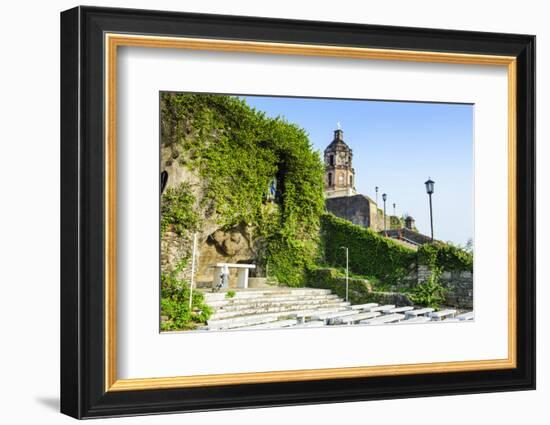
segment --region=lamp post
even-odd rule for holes
[[[426,191],[429,196],[430,217],[431,233],[431,241],[433,242],[434,239],[433,234],[433,224],[432,203],[432,195],[434,192],[434,183],[436,183],[429,178],[425,183],[426,189]]]
[[[345,250],[346,256],[346,284],[345,301],[348,302],[349,286],[349,251],[348,247],[341,246],[340,248]]]
[[[393,203],[393,215],[396,216],[396,203]]]
[[[386,217],[386,206],[387,194],[385,193],[382,194],[383,204],[383,210],[384,218],[383,216],[384,222],[384,235],[387,236],[387,232]]]

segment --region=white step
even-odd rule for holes
[[[312,312],[305,310],[297,310],[293,311],[288,311],[275,313],[240,316],[222,319],[210,319],[206,322],[209,330],[217,330],[241,328],[242,327],[271,322],[283,319],[295,319],[299,317],[308,317]],[[320,308],[316,314],[321,314],[334,313],[333,309],[324,310]]]
[[[256,301],[247,303],[231,304],[220,306],[218,307],[209,303],[208,304],[209,306],[214,308],[218,311],[235,311],[243,309],[258,308],[264,308],[270,306],[277,306],[300,305],[314,305],[333,304],[345,302],[340,299],[334,298],[335,299],[313,300],[300,300],[300,299],[281,301],[274,301],[267,299],[260,301],[256,302]]]
[[[288,312],[320,310],[335,310],[347,307],[348,303],[344,302],[338,303],[330,303],[314,305],[305,303],[303,304],[281,305],[273,305],[258,307],[251,306],[250,308],[245,308],[234,310],[219,310],[212,314],[210,318],[212,320],[217,320],[250,315],[265,314],[271,313],[275,314],[277,313],[284,314]]]
[[[292,319],[288,319],[286,320],[280,320],[272,322],[266,323],[250,326],[240,328],[238,329],[245,330],[268,329],[273,329],[289,327],[294,326],[297,324],[297,320]]]
[[[211,301],[217,301],[241,299],[262,298],[277,296],[289,296],[326,295],[330,295],[331,291],[327,289],[301,288],[295,289],[291,288],[273,289],[266,290],[262,288],[260,289],[234,290],[230,289],[227,291],[213,292],[203,292],[204,298],[206,302]],[[234,296],[230,298],[225,295],[230,291],[234,292]]]
[[[384,315],[366,320],[360,321],[361,324],[367,324],[371,325],[378,324],[383,324],[387,323],[398,322],[404,319],[405,316],[402,314],[395,313],[397,314]]]
[[[300,296],[296,295],[280,296],[274,297],[276,296],[255,297],[249,298],[228,298],[221,300],[208,300],[207,302],[209,306],[218,308],[230,306],[236,306],[257,303],[276,302],[309,301],[313,302],[332,301],[340,298],[336,295],[327,295],[323,294],[321,295],[314,295]]]
[[[278,319],[278,315],[272,315],[261,315],[243,316],[235,318],[228,319],[214,320],[208,320],[207,325],[209,330],[216,330],[233,329],[246,326],[250,326],[277,321]]]

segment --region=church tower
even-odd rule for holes
[[[327,198],[330,198],[356,195],[355,186],[355,173],[352,164],[352,149],[343,141],[343,132],[339,127],[334,133],[334,139],[327,147],[324,152],[325,170],[325,194]]]

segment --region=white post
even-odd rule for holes
[[[345,250],[346,248],[346,302],[348,302],[349,294],[349,250],[346,246]]]
[[[346,254],[346,284],[345,301],[348,302],[349,294],[349,251],[348,247],[341,246],[340,248],[345,250]]]
[[[189,309],[190,311],[192,308],[192,301],[193,291],[194,281],[195,267],[196,249],[196,245],[197,235],[195,232],[193,236],[192,257],[191,271],[190,288]]]

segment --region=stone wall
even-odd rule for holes
[[[345,196],[325,199],[326,210],[338,217],[348,220],[354,224],[366,227],[371,227],[371,203],[369,199],[362,195],[357,195],[353,196]]]
[[[447,306],[454,307],[461,309],[473,309],[473,273],[469,271],[444,271],[440,277],[440,282],[447,290],[445,303]],[[431,276],[431,272],[428,267],[424,265],[420,265],[418,268],[418,283],[424,282]]]

